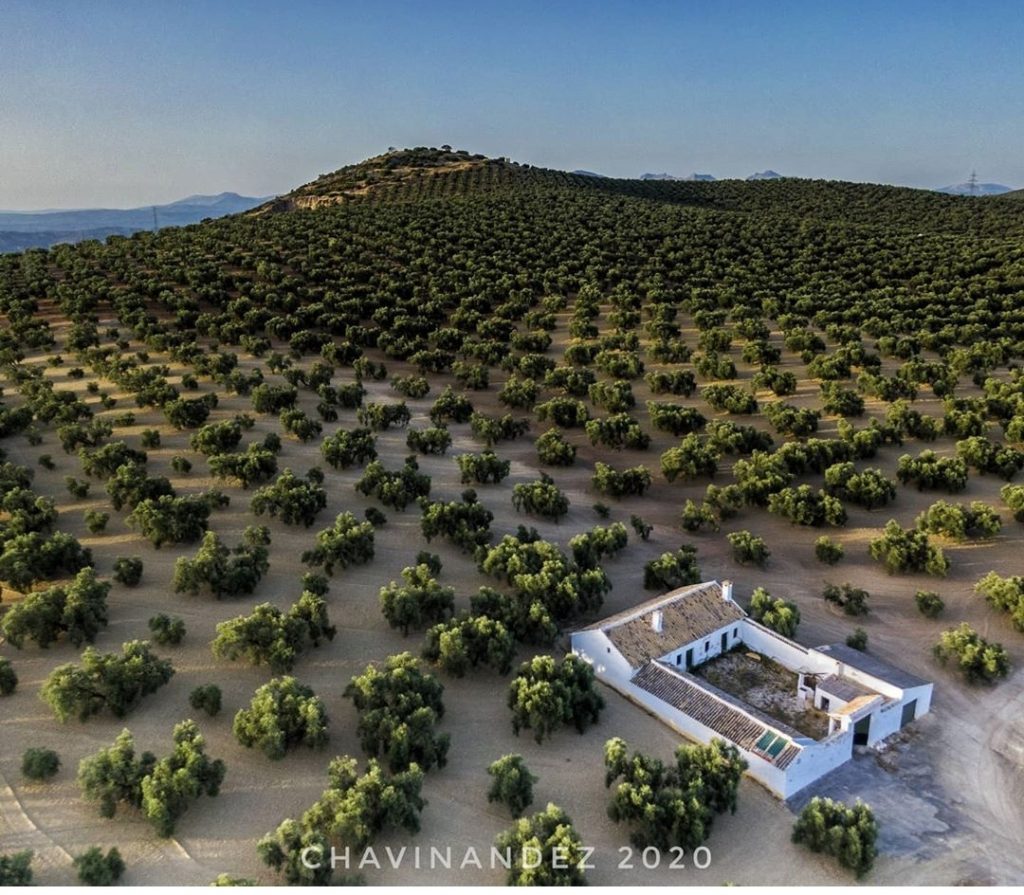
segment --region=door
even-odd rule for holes
[[[686,652],[686,669],[689,670],[693,667],[693,649],[689,648]]]
[[[727,632],[723,632],[721,635],[721,650],[723,653],[727,651],[728,637]]]
[[[856,722],[854,728],[854,745],[867,745],[869,738],[871,720],[871,716],[867,715]]]
[[[903,727],[915,720],[916,714],[916,698],[904,705],[902,709],[901,722],[900,726]]]

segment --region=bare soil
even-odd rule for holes
[[[970,688],[934,663],[930,650],[943,628],[967,620],[985,637],[1005,643],[1017,669],[1024,667],[1024,638],[971,591],[975,581],[992,568],[1006,575],[1020,570],[1021,529],[1004,510],[1005,529],[992,541],[949,548],[953,568],[947,579],[889,575],[868,557],[867,543],[891,516],[907,525],[938,496],[901,487],[895,505],[871,513],[851,506],[847,527],[828,532],[844,545],[847,557],[834,569],[815,561],[813,545],[819,530],[799,528],[761,511],[744,511],[718,534],[685,535],[677,524],[685,498],[701,498],[707,481],[667,485],[656,472],[658,484],[647,496],[613,502],[613,521],[638,513],[655,526],[649,542],[636,540],[606,567],[614,585],[601,614],[622,610],[651,595],[641,589],[644,562],[684,543],[696,544],[704,578],[733,579],[741,603],[757,585],[798,604],[803,618],[797,639],[811,646],[845,639],[853,622],[827,610],[820,594],[825,583],[850,581],[870,591],[870,615],[856,622],[869,632],[870,651],[937,683],[932,713],[913,724],[914,737],[879,756],[863,754],[786,805],[747,779],[741,785],[738,811],[717,820],[709,841],[710,868],[645,868],[634,852],[631,869],[618,868],[629,834],[607,818],[601,747],[609,736],[624,736],[633,747],[669,759],[679,740],[671,730],[609,690],[600,723],[581,736],[567,729],[542,745],[512,732],[505,703],[507,680],[486,671],[446,682],[444,727],[453,737],[449,765],[427,777],[421,833],[382,837],[378,846],[476,847],[482,854],[511,819],[486,799],[488,763],[517,750],[538,777],[535,805],[553,801],[567,810],[585,842],[597,849],[592,884],[849,884],[853,880],[832,862],[789,843],[794,812],[814,794],[863,799],[874,807],[881,829],[881,854],[869,881],[876,884],[1014,883],[1024,880],[1024,777],[1024,674],[1019,670],[995,688]],[[151,548],[114,512],[105,534],[88,535],[82,513],[108,504],[101,485],[84,501],[69,500],[62,477],[82,472],[48,429],[43,445],[30,448],[22,436],[4,441],[11,460],[37,469],[35,488],[58,501],[62,526],[93,549],[99,573],[109,575],[116,556],[138,554],[146,561],[142,585],[110,591],[111,622],[96,644],[105,651],[148,634],[147,618],[160,611],[184,616],[189,632],[181,647],[162,649],[178,670],[172,682],[121,722],[108,716],[60,725],[36,695],[55,666],[77,659],[78,652],[65,642],[48,649],[0,647],[21,676],[17,693],[0,701],[0,852],[34,848],[37,883],[66,885],[75,879],[70,857],[93,845],[118,845],[127,861],[127,884],[207,884],[221,871],[275,883],[255,853],[255,841],[286,817],[299,815],[324,789],[326,765],[335,754],[360,755],[353,708],[341,694],[354,672],[397,651],[420,649],[420,635],[403,636],[387,626],[380,612],[377,592],[424,548],[417,509],[387,513],[372,564],[334,574],[329,600],[338,638],[303,657],[294,673],[325,699],[331,720],[331,742],[324,752],[297,751],[278,763],[239,745],[231,735],[232,719],[270,672],[214,659],[208,647],[218,622],[266,600],[285,607],[299,595],[300,555],[319,530],[345,509],[360,514],[371,503],[353,490],[361,471],[325,468],[329,505],[310,530],[272,522],[271,570],[251,597],[232,601],[177,596],[170,587],[174,561],[195,546]],[[198,718],[211,754],[227,761],[227,776],[220,797],[194,803],[167,841],[129,810],[107,821],[81,800],[74,778],[78,762],[130,727],[140,748],[165,752],[174,723],[190,716],[188,692],[210,681],[224,690],[224,711],[217,719]],[[505,483],[476,489],[494,513],[496,538],[525,522],[560,544],[597,523],[591,477],[595,459],[610,459],[574,429],[569,438],[581,448],[573,468],[550,470],[571,501],[570,515],[557,524],[521,516],[511,508],[511,487],[538,475],[532,439],[546,428],[534,422],[530,437],[496,447],[513,465]],[[159,428],[164,446],[149,452],[151,473],[167,475],[181,494],[224,485],[209,477],[204,458],[187,451],[188,433],[169,429],[158,412],[136,410],[136,426],[115,433],[136,445],[142,428]],[[495,884],[504,880],[501,869],[458,868],[452,869],[366,869],[368,882],[395,884]],[[421,467],[433,477],[433,496],[452,499],[463,490],[452,455],[482,448],[461,424],[448,456],[421,458]],[[443,541],[428,545],[445,561],[441,581],[454,587],[461,607],[484,581],[471,559]],[[32,784],[20,777],[20,754],[31,745],[57,748],[64,766],[52,783]],[[764,537],[773,553],[765,569],[737,567],[724,535],[742,528]],[[232,544],[255,518],[247,511],[251,494],[230,485],[231,507],[213,516],[212,527]],[[279,465],[301,471],[322,463],[317,448],[286,439]],[[645,463],[657,471],[657,457],[676,440],[656,432],[650,452],[625,451],[609,460],[619,467]],[[1000,480],[974,474],[961,500],[984,500],[1000,508]],[[919,615],[912,596],[920,588],[939,590],[948,607],[938,622]],[[405,431],[390,431],[377,439],[383,461],[393,469],[406,457]],[[447,378],[436,376],[430,396],[408,402],[420,427]],[[212,420],[249,410],[249,399],[223,395]],[[871,464],[893,472],[899,454],[922,447],[885,448]],[[497,382],[488,391],[470,395],[479,409],[498,413]],[[69,381],[65,367],[47,372],[64,388],[84,391],[87,380]],[[170,470],[170,458],[187,453],[195,468],[185,477]],[[814,405],[818,385],[804,380],[794,403]],[[248,440],[279,429],[276,418],[260,417]],[[369,383],[370,399],[399,399],[386,383]],[[646,423],[647,386],[638,380],[636,416]],[[355,425],[355,411],[345,411],[324,433]],[[122,399],[111,415],[135,408],[109,381],[100,386]],[[37,468],[39,453],[53,454],[56,470]],[[680,401],[716,416],[697,396]],[[922,398],[921,410],[940,413],[937,400]],[[313,414],[315,398],[304,391],[302,407]],[[387,361],[390,374],[409,372],[405,365]],[[869,413],[881,416],[885,405],[869,401]],[[717,481],[725,483],[731,462],[727,457]]]

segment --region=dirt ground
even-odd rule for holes
[[[835,569],[814,559],[813,544],[821,530],[797,528],[763,511],[745,510],[718,534],[684,535],[677,522],[684,499],[701,497],[707,481],[667,485],[657,471],[657,457],[676,440],[658,432],[649,452],[625,451],[610,461],[619,467],[647,462],[659,483],[647,497],[610,501],[613,521],[638,513],[656,526],[649,542],[636,540],[606,567],[614,585],[601,614],[616,612],[650,596],[641,589],[643,563],[686,542],[697,544],[704,578],[733,579],[741,603],[757,585],[799,604],[803,620],[796,639],[812,646],[845,639],[855,624],[827,607],[820,594],[825,583],[851,581],[871,592],[871,613],[855,622],[869,633],[869,651],[937,683],[932,713],[914,724],[912,737],[882,755],[862,754],[787,805],[744,779],[736,814],[719,818],[708,842],[711,866],[645,869],[635,853],[632,869],[618,868],[629,835],[606,816],[602,745],[611,736],[624,736],[632,747],[669,759],[678,735],[609,690],[601,722],[581,736],[567,729],[539,747],[528,734],[513,736],[505,702],[506,680],[487,671],[446,681],[444,728],[452,737],[449,765],[427,775],[421,834],[383,836],[377,846],[453,847],[454,869],[366,869],[370,884],[491,884],[503,881],[501,869],[458,868],[466,845],[484,854],[509,820],[506,811],[486,803],[487,765],[502,754],[518,750],[539,779],[534,806],[555,802],[570,814],[585,843],[595,848],[594,884],[839,884],[853,881],[848,873],[788,841],[794,813],[813,794],[864,800],[873,806],[881,828],[881,854],[869,881],[876,884],[1018,883],[1024,880],[1024,785],[1024,671],[993,688],[969,688],[935,664],[930,651],[941,629],[966,619],[984,636],[1005,643],[1017,669],[1024,667],[1024,638],[971,591],[975,581],[992,568],[1005,575],[1020,571],[1021,531],[997,498],[1000,480],[973,475],[961,500],[983,499],[1004,511],[1005,532],[988,543],[949,547],[953,567],[947,580],[887,575],[867,554],[867,542],[891,516],[906,524],[940,495],[901,488],[895,505],[871,513],[851,506],[848,526],[827,532],[845,545],[846,557]],[[424,548],[417,508],[386,512],[372,564],[334,574],[329,600],[337,639],[304,655],[294,673],[325,699],[331,722],[329,747],[322,752],[298,751],[277,763],[239,745],[231,735],[232,718],[270,674],[265,670],[213,659],[209,646],[217,623],[266,600],[285,607],[299,595],[300,555],[318,531],[346,508],[360,514],[371,503],[352,489],[360,470],[335,471],[321,462],[316,441],[306,446],[286,437],[279,465],[300,471],[322,464],[330,503],[310,530],[272,522],[271,570],[251,597],[226,601],[172,594],[173,561],[195,547],[151,548],[113,512],[107,533],[89,536],[81,516],[107,501],[101,484],[86,501],[71,502],[62,482],[66,474],[82,475],[76,458],[63,454],[51,428],[37,449],[20,436],[4,442],[11,460],[37,469],[35,488],[59,501],[60,525],[93,549],[99,573],[109,576],[115,556],[138,554],[146,561],[143,582],[138,588],[112,587],[109,625],[96,642],[105,651],[148,634],[147,619],[160,610],[184,616],[189,632],[182,646],[159,649],[178,670],[171,683],[120,722],[104,714],[84,723],[59,724],[36,694],[53,667],[77,659],[75,648],[62,642],[49,649],[0,647],[22,679],[15,695],[0,702],[0,853],[34,848],[37,883],[72,883],[71,857],[92,845],[118,845],[129,867],[123,881],[132,884],[207,884],[220,872],[277,882],[256,857],[255,841],[286,817],[298,815],[322,792],[328,761],[342,752],[360,756],[353,707],[340,695],[353,674],[394,652],[421,648],[418,633],[405,638],[385,625],[377,592]],[[211,755],[225,760],[228,769],[221,795],[192,804],[171,840],[157,840],[147,822],[127,811],[107,821],[81,800],[74,778],[79,759],[110,743],[124,726],[133,730],[138,747],[164,753],[174,724],[192,714],[186,699],[193,686],[214,681],[224,690],[224,711],[216,719],[198,719]],[[496,538],[525,522],[560,544],[597,523],[590,479],[597,454],[578,429],[569,436],[581,449],[573,468],[549,470],[571,501],[570,515],[557,524],[518,515],[511,506],[512,485],[537,477],[533,439],[547,427],[534,422],[530,437],[498,446],[498,455],[512,459],[512,473],[502,484],[476,488],[494,516]],[[248,511],[249,492],[208,479],[204,459],[187,451],[188,432],[175,432],[153,411],[136,411],[137,425],[114,433],[134,443],[147,425],[161,429],[164,446],[149,452],[151,474],[166,474],[182,494],[218,486],[232,497],[230,508],[214,513],[211,526],[231,544],[254,519]],[[453,425],[454,443],[447,456],[420,458],[421,468],[433,477],[433,498],[455,498],[462,489],[453,455],[481,448],[464,425]],[[441,581],[456,588],[460,607],[484,580],[470,559],[445,542],[428,546],[444,559]],[[764,537],[773,553],[765,569],[737,567],[723,534],[742,528]],[[30,745],[57,748],[64,765],[52,783],[31,784],[20,776],[20,755]],[[913,593],[922,588],[939,590],[948,606],[939,621],[927,620],[914,608]],[[407,453],[404,430],[381,433],[377,445],[386,466],[397,467]],[[249,410],[249,399],[223,395],[211,421]],[[427,398],[408,401],[418,427],[446,379],[437,376]],[[885,450],[871,464],[893,472],[898,455],[921,448],[915,443]],[[497,412],[497,384],[472,397],[479,410]],[[195,467],[186,477],[171,472],[170,458],[187,452]],[[263,416],[244,442],[279,429],[276,418]],[[368,383],[369,399],[399,399],[385,382]],[[814,404],[818,387],[804,380],[794,403]],[[355,425],[355,411],[344,411],[323,433]],[[84,383],[66,379],[66,368],[47,372],[64,387],[84,390]],[[638,381],[636,415],[645,422],[646,385]],[[36,457],[48,451],[57,463],[54,472],[37,467]],[[714,415],[696,395],[681,401]],[[939,402],[921,399],[917,406],[936,414]],[[113,415],[135,407],[123,396]],[[728,482],[729,457],[716,481]],[[302,393],[303,407],[313,413],[309,392]],[[953,444],[945,439],[935,447],[948,454]],[[407,372],[389,360],[389,373]]]

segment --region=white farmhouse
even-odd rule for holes
[[[734,744],[749,764],[748,773],[780,798],[787,799],[852,757],[854,745],[874,745],[930,710],[932,684],[844,644],[833,644],[810,650],[751,620],[732,598],[732,583],[712,581],[677,589],[571,634],[572,651],[593,665],[598,679],[645,708],[686,737],[705,743],[717,737]],[[773,660],[796,676],[793,705],[816,709],[827,717],[827,727],[817,739],[715,687],[693,671],[707,661],[737,648]]]

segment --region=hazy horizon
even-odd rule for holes
[[[935,188],[964,181],[974,169],[980,181],[1024,187],[1024,117],[1019,86],[1024,80],[1024,21],[1010,2],[967,5],[947,2],[867,3],[847,8],[793,1],[774,9],[758,3],[688,4],[516,5],[393,3],[385,16],[355,4],[297,0],[284,10],[268,3],[125,8],[105,1],[83,6],[16,0],[5,5],[5,26],[0,36],[0,114],[0,209],[23,211],[82,208],[129,208],[175,201],[189,195],[230,191],[249,196],[273,195],[394,146],[447,145],[545,167],[635,178],[646,172],[742,177],[770,168],[785,175]]]

